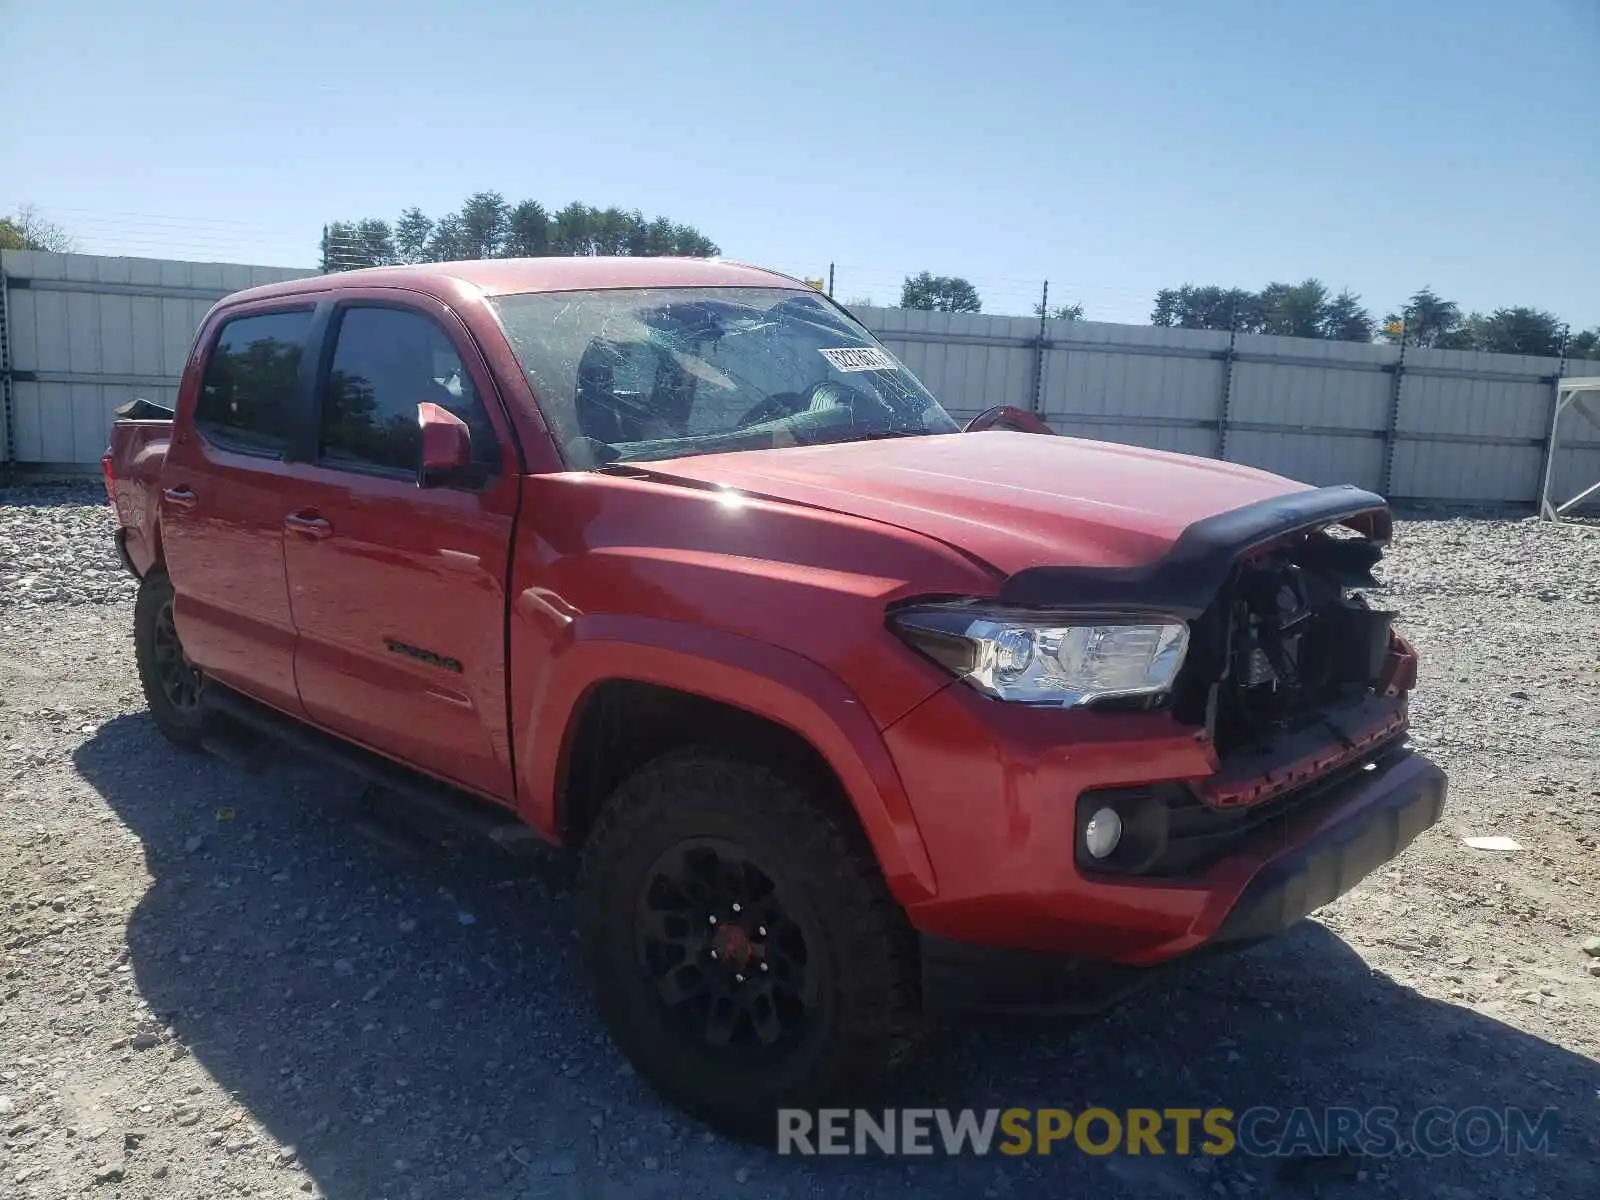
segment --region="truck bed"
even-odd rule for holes
[[[115,511],[119,526],[116,536],[118,551],[135,574],[142,577],[159,557],[159,534],[157,526],[162,471],[173,428],[173,411],[140,397],[118,408],[102,467],[108,497]]]

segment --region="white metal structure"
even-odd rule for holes
[[[1542,519],[1559,520],[1600,491],[1600,479],[1594,482],[1564,502],[1556,503],[1551,495],[1555,461],[1561,445],[1561,422],[1563,414],[1569,409],[1583,416],[1596,428],[1600,428],[1600,375],[1558,379],[1556,400],[1552,413],[1540,499],[1540,515]]]
[[[1551,411],[1563,376],[1600,376],[1600,362],[1531,356],[1052,319],[862,307],[855,312],[961,421],[1003,404],[1036,414],[1059,433],[1227,459],[1314,484],[1357,484],[1403,506],[1412,502],[1539,507],[1546,496],[1573,496],[1600,476],[1600,433],[1564,404],[1565,419],[1551,454]],[[35,473],[97,475],[116,407],[137,396],[172,405],[194,333],[208,307],[232,290],[312,273],[271,267],[0,250],[0,478],[15,464]],[[1588,393],[1588,416],[1600,413],[1600,398]],[[1591,491],[1584,512],[1600,501]]]

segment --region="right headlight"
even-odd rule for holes
[[[1170,690],[1188,646],[1188,624],[1175,618],[1099,618],[950,606],[905,609],[890,615],[890,625],[908,643],[945,667],[966,683],[995,698],[1020,703],[1074,707],[1109,698],[1156,695]]]

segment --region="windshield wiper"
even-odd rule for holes
[[[881,429],[857,433],[839,440],[846,441],[866,441],[910,437],[919,437],[930,436],[926,430],[900,429]]]

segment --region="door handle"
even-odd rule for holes
[[[332,526],[327,520],[315,514],[314,510],[303,510],[286,516],[284,522],[286,529],[306,536],[315,540],[320,540],[332,535]]]
[[[195,492],[185,486],[165,488],[162,493],[165,501],[174,507],[186,509],[193,508],[197,504],[198,498]]]

